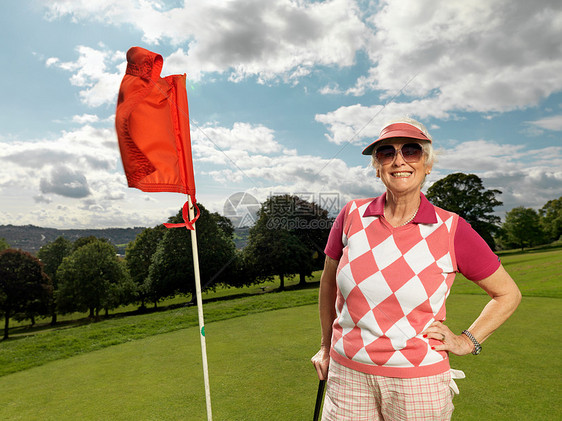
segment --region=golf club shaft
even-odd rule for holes
[[[319,382],[317,395],[315,408],[313,421],[318,421],[324,395],[324,391],[326,382],[326,380],[320,380]]]

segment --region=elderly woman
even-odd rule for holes
[[[386,186],[386,193],[376,198],[353,200],[344,207],[334,222],[325,251],[326,259],[320,283],[319,306],[322,333],[321,348],[312,360],[321,380],[328,379],[322,420],[449,420],[453,412],[451,374],[448,357],[449,351],[456,355],[479,354],[483,343],[515,310],[521,299],[519,289],[484,240],[458,215],[433,206],[421,192],[422,183],[432,168],[433,158],[432,139],[423,125],[411,118],[385,125],[377,139],[363,151],[363,155],[371,155],[376,174]],[[445,323],[445,301],[458,271],[485,291],[492,298],[474,322],[460,334],[451,331]]]

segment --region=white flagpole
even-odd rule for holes
[[[206,401],[207,415],[208,421],[212,421],[212,415],[210,389],[208,369],[206,348],[205,331],[203,312],[200,275],[198,255],[197,239],[194,223],[194,228],[191,232],[191,239],[193,259],[195,277],[196,293],[197,305],[198,311],[199,329],[201,345],[204,380]],[[194,215],[194,210],[190,195],[188,197],[189,219],[193,221]]]

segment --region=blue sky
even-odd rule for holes
[[[315,201],[337,196],[332,212],[352,198],[377,196],[385,189],[360,151],[388,120],[406,115],[424,122],[432,135],[440,157],[424,187],[453,172],[476,173],[488,188],[499,188],[504,206],[496,209],[499,216],[516,206],[540,208],[547,200],[562,197],[562,5],[557,1],[478,0],[465,2],[423,0],[383,1],[353,0],[310,1],[304,0],[190,0],[182,1],[134,0],[55,0],[6,2],[0,20],[3,55],[0,110],[0,224],[29,224],[61,228],[155,226],[180,209],[186,197],[169,193],[147,194],[126,186],[113,125],[117,92],[124,73],[126,50],[139,45],[164,56],[163,75],[187,73],[197,198],[208,209],[222,213],[229,196],[244,191],[261,201],[276,193],[301,194]]]

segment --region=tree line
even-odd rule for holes
[[[449,175],[433,184],[427,191],[427,198],[435,205],[458,214],[469,222],[474,229],[484,238],[490,247],[494,250],[532,247],[551,243],[560,239],[562,235],[562,197],[548,201],[538,210],[521,206],[512,209],[506,213],[505,220],[501,224],[501,218],[493,213],[494,208],[504,204],[498,199],[502,191],[495,189],[486,189],[479,177],[473,174],[455,173]]]
[[[5,319],[4,338],[8,338],[9,319],[30,320],[33,326],[36,317],[51,317],[51,324],[57,323],[57,315],[86,311],[92,319],[98,320],[102,311],[106,314],[119,306],[136,303],[142,311],[150,303],[156,307],[161,300],[178,295],[194,297],[195,287],[190,233],[185,229],[168,229],[160,225],[142,231],[127,247],[124,259],[118,257],[115,247],[107,240],[89,236],[72,242],[62,236],[42,247],[36,257],[21,250],[10,249],[4,240],[0,239],[0,285],[0,309]],[[250,228],[247,247],[239,251],[234,244],[234,227],[230,219],[208,210],[199,203],[200,217],[197,222],[198,248],[202,290],[214,289],[219,286],[239,287],[263,282],[279,276],[280,290],[284,288],[285,279],[298,276],[301,284],[315,271],[323,267],[323,253],[333,218],[317,204],[292,195],[277,195],[269,198],[260,206],[254,225]],[[507,212],[504,224],[492,209],[503,204],[499,199],[500,191],[486,189],[479,177],[473,174],[456,173],[439,180],[428,189],[427,197],[435,205],[457,213],[468,221],[493,249],[534,246],[558,240],[562,234],[562,198],[548,201],[539,211],[530,208],[518,207]],[[183,222],[180,211],[167,222],[176,223]]]
[[[107,240],[89,236],[72,242],[62,236],[42,247],[36,257],[21,250],[9,249],[7,244],[0,242],[0,266],[0,307],[5,319],[4,339],[9,337],[9,319],[30,320],[33,326],[36,317],[51,317],[51,324],[57,323],[57,315],[78,312],[88,313],[93,320],[98,320],[101,312],[108,312],[122,305],[137,304],[142,311],[150,302],[156,307],[161,300],[178,295],[190,296],[194,302],[195,284],[190,233],[185,229],[167,229],[162,225],[144,230],[127,246],[124,259],[119,258],[115,247]],[[263,282],[277,276],[281,279],[281,290],[287,277],[300,276],[301,283],[323,264],[322,253],[332,221],[327,211],[315,204],[291,195],[278,195],[270,198],[259,208],[256,224],[250,229],[248,245],[240,251],[234,245],[234,227],[230,219],[207,210],[202,204],[198,204],[200,216],[196,223],[200,272],[203,291],[221,286],[239,287]],[[181,210],[167,222],[183,223]]]

